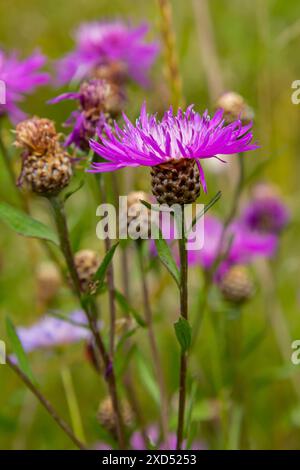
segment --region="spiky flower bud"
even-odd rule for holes
[[[228,270],[222,278],[220,284],[220,289],[224,299],[232,303],[237,304],[241,304],[247,301],[252,297],[254,290],[253,283],[248,270],[246,266],[240,265],[234,265]]]
[[[152,187],[152,193],[160,204],[166,203],[170,206],[174,204],[178,204],[182,205],[192,203],[197,199],[200,193],[200,178],[197,163],[192,159],[182,158],[182,159],[170,161],[166,163],[151,167]]]
[[[109,432],[116,438],[117,433],[117,429],[115,415],[112,402],[110,397],[108,397],[101,402],[98,410],[97,417],[101,426]],[[124,425],[127,428],[131,428],[134,420],[132,409],[127,401],[123,401],[121,404],[121,411]]]
[[[116,117],[122,110],[124,106],[124,95],[119,86],[107,80],[90,80],[82,83],[79,91],[80,97],[80,105],[85,114],[86,118],[95,119],[99,120],[100,113],[106,113],[111,117]]]
[[[69,155],[65,151],[59,141],[59,134],[56,132],[54,123],[50,120],[33,117],[18,124],[16,128],[16,138],[15,145],[22,149],[22,169],[20,177],[20,183],[25,182],[33,192],[47,197],[57,194],[68,185],[72,174],[72,167]]]
[[[232,92],[227,92],[220,96],[216,103],[216,107],[224,109],[224,118],[227,123],[235,122],[238,118],[245,124],[251,121],[254,117],[254,113],[252,109],[248,105],[245,101],[243,97],[237,93],[230,91]]]
[[[85,249],[80,251],[75,254],[74,259],[75,264],[80,282],[81,286],[81,290],[84,292],[90,292],[93,288],[93,277],[97,270],[99,266],[100,262],[98,254],[92,250]]]
[[[128,209],[127,218],[128,229],[133,222],[135,226],[135,230],[140,234],[141,239],[145,238],[149,238],[151,233],[151,217],[150,210],[144,205],[139,201],[144,200],[150,204],[153,202],[148,194],[142,191],[135,191],[128,194],[127,199],[127,211]]]
[[[55,297],[61,285],[62,280],[59,272],[55,264],[47,262],[43,262],[38,268],[37,275],[37,293],[39,302],[43,305],[50,303]]]

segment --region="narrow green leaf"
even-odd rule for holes
[[[64,200],[65,202],[73,195],[81,189],[84,185],[84,180],[81,180],[78,184],[74,189],[72,189],[64,195]]]
[[[191,328],[189,323],[185,318],[181,317],[180,317],[178,321],[174,324],[175,333],[182,350],[183,353],[187,351],[190,347],[191,343]]]
[[[14,352],[17,358],[19,366],[26,376],[34,383],[37,383],[33,375],[29,362],[27,355],[23,347],[16,330],[14,325],[8,316],[6,319],[6,326],[7,334],[10,340],[13,352]]]
[[[187,232],[187,236],[188,236],[192,229],[201,217],[203,217],[207,211],[211,209],[221,197],[222,194],[221,191],[218,191],[214,197],[209,201],[209,203],[204,206],[203,210],[199,212],[193,220],[191,225]]]
[[[49,227],[45,225],[41,222],[34,219],[25,213],[5,203],[0,203],[0,219],[16,232],[21,235],[28,237],[43,239],[51,242],[57,245],[59,245],[58,239],[54,231]]]
[[[139,373],[141,380],[149,393],[157,405],[160,405],[160,397],[159,390],[157,384],[149,367],[149,362],[147,362],[141,353],[137,348],[136,351],[136,361]]]
[[[120,307],[125,313],[130,314],[131,314],[137,323],[139,325],[142,327],[146,327],[146,323],[136,310],[131,306],[121,292],[115,290],[115,298],[118,303]]]
[[[164,206],[160,204],[151,204],[148,202],[144,200],[140,199],[141,204],[143,204],[147,209],[152,210],[159,212],[170,212],[170,208],[167,206],[166,205]]]
[[[166,241],[162,238],[157,238],[159,239],[155,239],[155,243],[158,255],[160,259],[164,265],[170,273],[179,287],[180,284],[180,274],[177,266],[170,249]]]
[[[101,287],[103,283],[105,278],[106,272],[111,262],[118,244],[117,242],[116,244],[112,246],[108,252],[106,254],[102,262],[94,276],[94,281],[99,281],[99,287]]]

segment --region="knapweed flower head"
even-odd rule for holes
[[[60,136],[56,131],[53,121],[43,118],[34,117],[21,122],[16,126],[15,135],[16,133],[15,145],[22,150],[22,168],[19,180],[20,186],[24,181],[32,191],[43,196],[49,196],[57,194],[68,185],[72,174],[72,167],[70,158],[59,141]]]
[[[223,258],[217,270],[216,279],[220,279],[231,266],[238,264],[246,265],[257,257],[271,257],[275,254],[278,240],[276,236],[272,234],[263,234],[251,231],[239,220],[233,221],[231,225],[226,229],[225,236],[223,236],[224,231],[224,227],[221,221],[217,217],[210,215],[206,215],[204,221],[204,243],[201,250],[188,251],[189,265],[201,264],[205,270],[209,270],[213,265],[217,258],[221,255]]]
[[[181,166],[186,167],[189,162],[197,164],[201,185],[207,191],[204,174],[200,163],[201,159],[216,158],[216,154],[231,154],[256,149],[258,145],[251,143],[252,139],[251,124],[243,126],[239,120],[224,126],[223,113],[219,110],[211,119],[206,110],[202,115],[194,111],[193,106],[189,106],[185,112],[180,109],[176,115],[171,107],[164,115],[161,121],[154,115],[148,115],[145,103],[141,109],[140,116],[133,125],[124,113],[125,126],[121,129],[115,122],[114,133],[109,127],[105,125],[106,137],[101,137],[101,143],[91,139],[90,147],[108,162],[92,164],[91,172],[103,172],[112,171],[127,167],[147,166],[162,169],[169,167],[171,172],[170,180],[167,182],[172,185],[172,169],[181,176],[182,170]],[[196,184],[194,167],[183,170],[192,180],[194,190]],[[165,188],[156,188],[158,193]]]
[[[66,140],[65,145],[68,146],[73,144],[77,147],[83,150],[89,149],[89,139],[93,137],[98,133],[101,134],[103,131],[105,122],[111,118],[119,115],[124,105],[125,97],[120,87],[111,82],[101,79],[92,79],[83,82],[80,87],[79,92],[75,92],[65,93],[49,101],[51,105],[66,100],[73,99],[78,102],[78,109],[73,112],[65,124],[66,127],[73,127],[73,130]]]
[[[251,230],[264,233],[280,234],[290,221],[290,212],[279,193],[270,185],[261,183],[256,186],[253,191],[252,199],[244,209],[241,215],[241,218],[246,227],[247,227]]]
[[[162,120],[158,120],[156,115],[148,115],[144,103],[140,115],[134,126],[124,113],[125,124],[122,130],[115,122],[114,131],[105,125],[106,137],[102,136],[100,142],[91,139],[90,147],[108,162],[92,163],[91,172],[100,172],[113,171],[126,167],[151,166],[152,192],[159,203],[174,204],[186,204],[194,202],[200,193],[200,183],[206,193],[207,190],[204,173],[200,163],[202,159],[217,158],[218,153],[228,155],[257,148],[257,145],[252,143],[251,124],[243,126],[239,120],[225,126],[222,111],[218,111],[211,119],[206,111],[201,115],[193,110],[193,106],[189,106],[185,112],[180,109],[175,116],[172,107],[164,114]]]
[[[149,27],[145,24],[135,28],[121,21],[107,22],[96,22],[82,24],[77,30],[75,36],[76,45],[74,51],[68,54],[58,62],[57,66],[59,83],[63,84],[72,80],[79,81],[87,77],[108,78],[117,82],[123,81],[129,77],[144,86],[148,84],[148,72],[154,61],[158,52],[158,45],[154,43],[149,43],[145,42],[145,36]]]
[[[6,54],[3,50],[0,50],[0,80],[4,85],[4,104],[0,103],[0,116],[7,114],[14,124],[25,118],[25,114],[19,107],[19,103],[24,100],[24,96],[33,93],[38,86],[45,85],[49,80],[49,74],[40,71],[41,67],[45,64],[46,60],[45,56],[38,52],[23,60],[20,59],[17,53]]]
[[[86,317],[82,311],[74,311],[69,316],[69,322],[49,315],[45,316],[36,323],[27,327],[18,327],[17,332],[21,342],[26,352],[29,352],[40,349],[47,349],[72,343],[91,338],[91,334],[87,324]]]

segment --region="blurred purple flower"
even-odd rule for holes
[[[75,34],[75,39],[76,43],[75,50],[59,60],[57,64],[58,80],[61,85],[72,80],[79,81],[90,76],[91,72],[100,66],[104,66],[117,63],[122,65],[127,75],[139,83],[144,86],[148,84],[147,74],[157,55],[159,49],[157,43],[145,43],[145,36],[148,30],[148,26],[144,24],[136,28],[132,27],[121,21],[116,21],[112,22],[92,22],[82,24],[77,30]]]
[[[91,336],[90,330],[86,327],[87,323],[86,317],[82,311],[75,311],[69,315],[70,322],[47,315],[36,323],[28,327],[18,327],[17,332],[24,349],[28,352],[39,349],[45,349],[57,346],[71,343],[90,338]]]
[[[166,442],[158,444],[159,434],[158,428],[155,426],[151,426],[147,431],[148,436],[150,441],[154,447],[158,450],[176,450],[176,445],[177,439],[175,433],[169,433],[168,437]],[[131,440],[131,448],[135,450],[145,450],[145,446],[143,437],[141,433],[138,431],[132,435]],[[192,445],[191,450],[200,450],[204,449],[204,445],[201,443],[196,443]],[[186,444],[184,441],[183,448],[185,448]]]
[[[45,64],[46,60],[45,56],[38,52],[36,52],[29,57],[23,60],[19,59],[18,54],[14,52],[6,55],[1,49],[0,52],[0,79],[5,85],[5,104],[0,104],[0,116],[6,114],[8,115],[14,124],[22,120],[26,115],[22,112],[18,106],[19,102],[23,101],[24,95],[32,93],[39,86],[46,84],[49,80],[49,75],[38,70]]]
[[[201,115],[193,110],[193,106],[189,106],[185,112],[180,109],[176,115],[173,114],[172,107],[165,113],[161,121],[157,121],[156,115],[147,115],[145,102],[141,109],[141,113],[134,126],[124,113],[125,126],[123,130],[115,123],[114,133],[109,126],[105,126],[107,138],[101,137],[101,143],[94,140],[89,141],[91,148],[99,155],[109,161],[104,163],[93,163],[90,172],[104,172],[117,170],[124,167],[153,166],[182,158],[195,159],[199,168],[201,183],[206,192],[206,185],[203,171],[199,160],[209,158],[217,158],[215,154],[231,154],[256,149],[258,145],[250,143],[252,139],[251,124],[243,127],[239,120],[225,127],[222,117],[223,111],[218,111],[211,119],[206,111]]]
[[[254,196],[252,200],[244,209],[241,216],[241,220],[249,230],[265,233],[279,234],[286,226],[289,222],[290,218],[290,213],[279,194],[269,185],[265,184],[258,184],[254,191]]]
[[[147,434],[152,447],[153,447],[157,450],[176,450],[176,441],[177,441],[175,433],[169,433],[167,438],[167,442],[158,444],[159,436],[159,431],[156,425],[152,425],[147,430]],[[147,450],[144,441],[143,437],[140,431],[135,431],[131,437],[130,444],[130,448],[133,450]],[[206,449],[202,442],[192,444],[191,450],[201,450]],[[98,450],[110,450],[110,447],[106,444],[101,443],[97,443],[94,448]],[[183,449],[187,445],[184,441]]]
[[[219,254],[219,251],[227,256],[222,262],[218,268],[217,277],[223,274],[231,266],[237,264],[247,264],[257,257],[269,257],[273,256],[276,250],[278,240],[276,236],[272,234],[263,234],[255,232],[246,227],[241,221],[235,221],[227,228],[225,237],[221,248],[220,246],[223,230],[223,223],[217,218],[210,215],[206,215],[204,221],[204,244],[202,250],[188,251],[188,260],[191,265],[198,264],[202,265],[204,269],[210,269]],[[223,252],[227,250],[229,244],[230,247],[227,254]]]

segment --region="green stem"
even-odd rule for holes
[[[179,240],[180,264],[180,312],[182,317],[186,320],[188,320],[188,269],[187,256],[185,232],[185,215],[184,206],[182,206],[182,230],[181,237]],[[186,394],[187,357],[187,352],[181,352],[180,363],[179,395],[178,417],[177,438],[176,450],[181,450],[183,441],[184,434],[185,416]]]
[[[144,307],[144,312],[151,351],[152,355],[160,393],[161,407],[161,427],[163,442],[167,442],[168,428],[168,404],[166,394],[166,388],[157,345],[153,324],[153,316],[149,296],[149,292],[143,253],[141,244],[138,242],[137,248],[141,280],[142,284]]]
[[[72,423],[72,426],[75,434],[82,442],[86,441],[83,428],[79,407],[74,387],[71,373],[69,368],[63,367],[61,371],[61,376],[67,402]]]
[[[77,296],[81,306],[86,315],[88,322],[96,344],[98,348],[104,364],[106,373],[106,379],[115,414],[117,430],[118,444],[121,449],[125,448],[125,442],[123,421],[117,391],[115,377],[111,358],[107,352],[104,343],[97,326],[97,308],[95,302],[89,298],[89,302],[85,302],[82,295],[80,283],[77,272],[71,247],[63,202],[57,197],[51,197],[49,200],[53,210],[60,242],[61,249],[63,254],[72,280],[74,291]]]
[[[15,363],[11,359],[8,355],[6,358],[6,362],[9,366],[19,377],[27,387],[36,397],[49,414],[58,425],[79,449],[84,450],[86,449],[85,445],[76,437],[67,423],[62,419],[49,401],[45,397],[41,392],[31,381]]]

